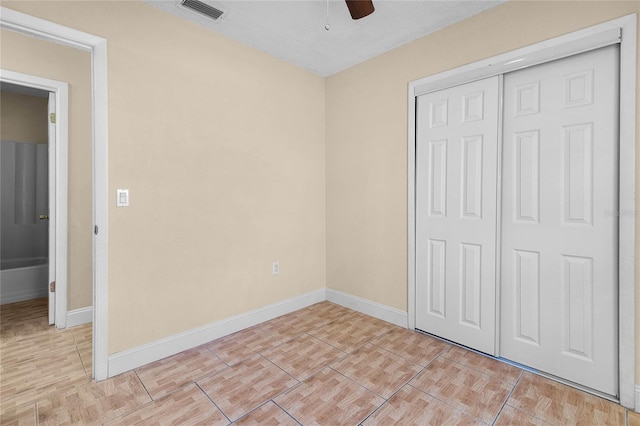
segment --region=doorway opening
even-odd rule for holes
[[[2,100],[1,162],[0,181],[2,192],[2,248],[1,255],[3,265],[14,265],[13,269],[3,270],[0,285],[1,308],[0,331],[4,345],[0,355],[9,370],[22,370],[22,374],[8,376],[3,384],[15,390],[8,397],[8,403],[35,396],[52,386],[71,386],[84,384],[92,379],[92,327],[90,323],[80,325],[67,311],[67,163],[68,83],[3,70],[0,74],[0,85]],[[68,355],[61,357],[51,357],[51,351],[59,351]],[[4,356],[13,353],[21,356]]]
[[[3,100],[11,101],[3,107],[4,122],[2,138],[2,261],[8,266],[17,266],[11,269],[4,268],[1,295],[3,304],[44,297],[48,298],[48,323],[59,328],[66,328],[67,310],[67,167],[68,123],[68,83],[3,70],[0,78]]]
[[[0,262],[2,266],[0,270],[0,304],[7,304],[48,297],[49,261],[48,244],[49,240],[48,171],[48,102],[49,92],[0,82],[0,92],[2,107],[2,127],[0,137],[0,160],[2,164],[0,168],[0,178],[2,205],[0,217]],[[49,324],[54,324],[55,318],[53,310],[49,315]]]
[[[0,27],[89,52],[91,56],[91,101],[92,145],[93,157],[92,161],[93,211],[93,303],[92,362],[93,376],[97,381],[108,378],[107,322],[108,286],[108,166],[107,131],[107,41],[103,38],[0,6]],[[0,75],[3,79],[11,73],[2,71]],[[67,182],[56,182],[62,187],[66,187]],[[60,155],[59,159],[67,157]]]

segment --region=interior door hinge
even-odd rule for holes
[[[56,113],[50,113],[49,118],[51,123],[54,124],[56,123]]]
[[[98,235],[99,229],[97,225],[95,225],[94,228],[94,234],[97,235]]]
[[[55,292],[56,290],[56,282],[54,281],[50,283],[49,288],[50,292]]]

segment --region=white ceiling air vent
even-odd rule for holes
[[[205,16],[209,18],[215,22],[219,21],[223,16],[225,12],[213,6],[202,1],[196,0],[181,0],[179,4],[183,7]]]

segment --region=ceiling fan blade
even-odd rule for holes
[[[369,15],[374,12],[375,9],[372,0],[345,0],[348,8],[351,15],[354,20],[360,19]]]

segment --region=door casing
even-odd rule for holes
[[[58,202],[56,187],[56,183],[58,180],[56,174],[58,169],[57,158],[55,154],[58,148],[57,139],[57,126],[56,119],[58,115],[57,100],[57,96],[56,92],[49,92],[48,101],[47,117],[46,118],[48,126],[48,179],[49,187],[47,195],[48,197],[48,209],[47,214],[49,223],[48,224],[48,282],[49,286],[48,291],[49,295],[48,306],[49,325],[55,325],[56,321],[55,315],[56,311],[57,295],[55,291],[56,269],[57,252],[56,247],[57,240],[56,235],[56,226],[57,220],[56,209],[56,205],[67,206]],[[67,299],[67,291],[60,294],[60,298]],[[61,324],[57,328],[62,328],[66,327],[66,320],[64,326]],[[65,169],[64,175],[69,177]]]
[[[635,218],[636,214],[635,193],[636,153],[636,60],[637,53],[636,28],[637,16],[632,14],[620,18],[457,68],[410,82],[408,89],[408,138],[407,143],[408,159],[408,207],[408,327],[415,330],[416,306],[416,222],[415,218],[416,198],[415,192],[416,172],[415,126],[416,96],[479,79],[502,74],[613,44],[620,43],[620,134],[619,270],[619,400],[622,406],[635,409],[635,362],[636,350],[635,327]],[[499,302],[499,285],[495,298]]]
[[[93,376],[96,380],[108,379],[108,351],[107,347],[108,325],[108,145],[107,40],[106,39],[4,7],[0,7],[0,27],[90,52],[92,67],[92,96],[93,204],[94,228],[99,231],[94,233],[93,244]]]

